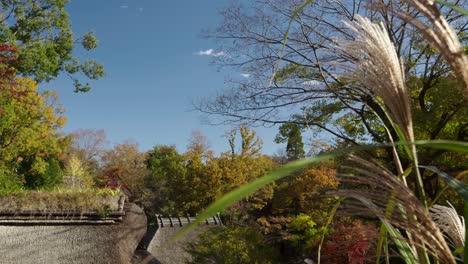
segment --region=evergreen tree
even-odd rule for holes
[[[279,131],[275,138],[275,143],[287,143],[286,148],[286,153],[288,160],[296,160],[305,157],[304,146],[302,139],[302,135],[299,126],[295,124],[291,123],[286,123],[280,126]]]

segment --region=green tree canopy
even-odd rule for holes
[[[147,162],[150,173],[147,179],[152,192],[154,209],[157,213],[178,214],[194,214],[205,208],[217,198],[236,187],[251,181],[261,176],[268,170],[273,167],[273,162],[270,158],[260,154],[262,144],[260,139],[253,130],[247,127],[230,131],[229,140],[232,150],[222,153],[219,157],[215,157],[209,148],[206,138],[198,132],[194,133],[185,153],[180,154],[174,146],[156,146],[149,154]],[[250,209],[261,209],[271,197],[273,189],[270,185],[243,202]],[[235,139],[238,133],[242,137],[238,143]],[[237,151],[237,144],[241,145]]]
[[[62,110],[56,103],[56,94],[46,91],[39,94],[37,84],[34,80],[26,78],[17,78],[10,84],[11,88],[4,87],[0,91],[0,173],[15,173],[19,169],[26,174],[44,174],[47,170],[52,169],[50,166],[56,166],[55,162],[48,162],[49,158],[59,157],[67,145],[67,141],[63,138],[58,130],[64,125],[66,120],[62,115]]]
[[[277,251],[266,243],[265,239],[259,231],[251,227],[229,227],[225,228],[213,228],[200,235],[200,241],[189,244],[188,251],[192,256],[192,260],[187,263],[213,263],[236,264],[242,264],[253,263],[257,264],[280,263]]]
[[[82,38],[74,39],[69,16],[65,8],[69,0],[5,0],[0,2],[0,18],[2,22],[0,26],[0,43],[8,43],[18,47],[18,53],[19,61],[12,62],[19,74],[30,77],[39,82],[52,80],[61,73],[65,73],[73,80],[76,92],[87,92],[91,87],[89,83],[83,84],[76,75],[82,75],[91,80],[96,80],[105,75],[103,66],[94,60],[85,60],[80,62],[73,54],[77,43],[81,44],[82,48],[88,51],[96,48],[98,43],[93,33],[87,33]]]
[[[186,169],[183,155],[179,154],[175,147],[175,146],[157,145],[149,153],[147,164],[150,173],[147,180],[147,184],[152,192],[151,203],[150,207],[157,213],[164,213],[173,214],[178,213],[177,195],[182,192],[180,188],[184,188],[183,181],[186,173]]]
[[[286,153],[288,160],[296,160],[305,157],[304,146],[302,139],[302,135],[299,126],[296,124],[291,123],[287,123],[279,126],[279,131],[275,138],[275,143],[287,143],[286,148]]]

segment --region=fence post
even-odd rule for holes
[[[158,219],[160,223],[160,227],[164,227],[164,225],[161,215],[157,214],[156,217],[157,217],[157,221]]]
[[[173,216],[169,215],[170,226],[173,227],[174,225],[173,224],[172,217]]]

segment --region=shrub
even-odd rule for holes
[[[26,180],[25,185],[27,188],[34,189],[49,189],[61,183],[63,178],[63,172],[60,165],[59,161],[55,159],[51,158],[46,161],[46,168],[44,172],[40,173],[32,174],[30,173],[26,174],[25,179]]]
[[[22,188],[23,184],[21,180],[18,176],[11,173],[5,170],[3,170],[0,166],[0,196],[7,195],[7,194],[20,191]]]
[[[266,243],[262,234],[257,230],[251,227],[222,227],[218,228],[213,228],[201,234],[199,242],[189,244],[187,251],[191,254],[192,260],[188,263],[222,263],[226,264],[259,263],[279,263],[278,259],[279,257],[274,249]]]
[[[335,226],[333,232],[327,237],[322,250],[322,263],[326,264],[329,263],[347,263],[354,264],[358,263],[375,262],[375,252],[376,248],[375,246],[378,235],[378,228],[371,224],[365,224],[361,221],[357,220],[350,224],[342,224]]]
[[[300,215],[294,217],[291,222],[288,226],[288,231],[291,233],[290,240],[295,247],[303,250],[304,251],[313,247],[316,245],[322,235],[327,232],[327,228],[323,227],[317,227],[317,223],[313,221],[311,217],[307,215],[303,214],[298,214]]]

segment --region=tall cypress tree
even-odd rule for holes
[[[301,131],[298,125],[291,123],[285,123],[279,127],[279,131],[275,138],[275,143],[287,143],[286,147],[286,151],[288,160],[296,160],[304,157],[305,155],[304,148],[304,144],[303,144]]]

